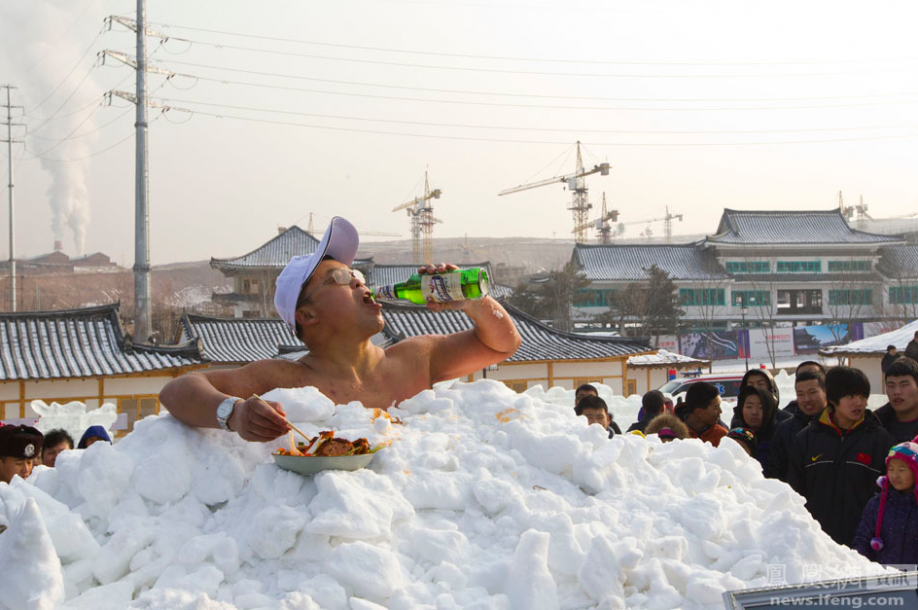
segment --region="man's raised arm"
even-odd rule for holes
[[[286,433],[288,429],[281,406],[277,403],[267,403],[251,397],[252,395],[266,392],[275,387],[271,382],[277,362],[259,361],[237,369],[213,371],[202,373],[190,373],[169,382],[162,390],[159,396],[161,404],[177,419],[189,425],[206,428],[219,428],[216,409],[228,398],[238,397],[227,423],[231,431],[238,433],[245,440],[263,442],[272,440]]]
[[[474,324],[473,329],[450,335],[431,338],[434,343],[431,353],[430,365],[431,383],[463,376],[505,360],[514,354],[521,344],[522,339],[511,317],[502,305],[487,295],[483,299],[454,302],[446,306],[434,304],[427,305],[431,310],[438,311],[445,308],[462,309]]]

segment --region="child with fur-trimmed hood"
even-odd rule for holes
[[[918,564],[918,497],[915,484],[918,477],[918,444],[910,441],[893,446],[886,459],[887,475],[879,478],[877,482],[881,489],[868,503],[865,507],[853,541],[853,548],[866,557],[882,564]]]

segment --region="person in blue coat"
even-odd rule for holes
[[[79,449],[84,449],[99,441],[105,441],[111,444],[112,440],[103,426],[99,425],[89,426],[82,436],[77,447]]]
[[[853,548],[866,557],[883,564],[918,564],[918,493],[915,482],[918,477],[918,444],[910,441],[893,446],[886,459],[887,475],[879,478],[877,482],[882,491],[874,496],[865,507],[853,541]]]

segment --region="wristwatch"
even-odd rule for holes
[[[222,401],[217,408],[216,413],[216,418],[221,429],[228,431],[232,431],[228,425],[228,421],[233,412],[236,402],[242,399],[231,396]]]

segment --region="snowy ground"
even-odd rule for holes
[[[281,443],[250,444],[222,431],[188,429],[167,415],[147,418],[115,446],[97,442],[87,450],[61,453],[56,470],[39,467],[30,480],[0,486],[0,519],[10,527],[0,538],[0,608],[151,609],[451,609],[722,608],[723,591],[765,585],[778,568],[788,583],[877,572],[878,567],[830,540],[803,508],[803,500],[782,483],[762,478],[760,467],[732,441],[717,449],[694,440],[669,443],[627,435],[608,441],[605,431],[572,414],[572,392],[557,389],[518,395],[496,381],[485,380],[421,393],[390,412],[402,420],[396,425],[355,403],[337,407],[313,389],[275,391],[264,397],[282,402],[293,421],[308,433],[331,428],[341,436],[391,442],[365,470],[304,477],[278,469],[269,454]],[[621,424],[637,411],[637,400],[609,398]]]

